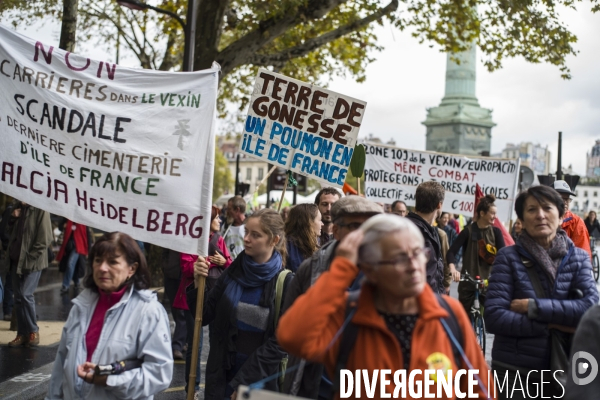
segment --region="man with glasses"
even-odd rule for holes
[[[592,254],[590,246],[590,238],[584,221],[578,216],[570,211],[571,196],[575,196],[567,182],[563,180],[556,180],[553,187],[561,196],[565,205],[565,213],[563,217],[562,228],[573,242],[575,246],[587,251],[590,256],[592,260]]]
[[[313,285],[321,274],[328,270],[334,258],[336,249],[340,241],[350,233],[358,229],[366,220],[375,215],[383,213],[383,209],[378,205],[364,198],[356,196],[347,196],[335,202],[331,208],[332,233],[334,239],[318,250],[312,257],[307,259],[301,264],[287,290],[283,307],[283,313],[303,294]],[[290,356],[287,367],[289,371],[292,366],[300,364],[298,369],[287,374],[284,381],[284,393],[306,398],[319,399],[331,398],[332,383],[321,364],[314,364],[298,358]],[[360,280],[360,275],[351,287],[355,288]]]

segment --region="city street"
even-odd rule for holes
[[[53,266],[43,273],[36,295],[36,307],[39,318],[42,344],[47,343],[36,348],[23,347],[17,348],[10,348],[5,344],[14,337],[14,332],[8,331],[9,322],[0,322],[0,336],[3,340],[0,344],[0,399],[43,399],[47,391],[48,383],[62,328],[62,324],[66,319],[71,306],[70,298],[74,295],[72,287],[68,296],[60,294],[60,278],[57,267]],[[158,400],[167,399],[185,399],[185,383],[184,370],[185,366],[183,361],[175,361],[173,378],[170,388],[154,397]],[[205,328],[204,337],[205,345],[202,352],[202,368],[206,365],[208,354],[208,334]],[[491,363],[491,350],[493,343],[493,335],[487,334],[486,360]],[[453,297],[457,296],[456,289],[457,285],[453,283],[450,293]],[[202,373],[202,381],[201,398],[203,398],[204,376]],[[162,290],[157,294],[162,301]]]
[[[73,286],[68,295],[61,295],[60,290],[62,278],[54,264],[43,273],[38,288],[35,293],[36,309],[39,320],[41,346],[32,348],[28,347],[10,348],[5,344],[14,338],[15,332],[8,331],[10,323],[5,321],[0,321],[0,399],[30,400],[37,399],[43,399],[47,391],[48,383],[60,338],[62,327],[68,316],[71,306],[71,299],[75,295]],[[155,396],[156,400],[171,399],[185,399],[185,364],[183,360],[176,360],[174,368],[173,379],[169,389]],[[204,346],[202,354],[202,366],[206,365],[206,360],[208,356],[208,335],[205,331]],[[163,297],[162,290],[158,294],[161,301]],[[202,375],[202,388],[204,384],[204,376]]]
[[[492,397],[495,384],[500,396],[553,397],[591,398],[600,390],[595,340],[600,310],[600,140],[597,127],[600,83],[596,69],[600,55],[600,0],[583,7],[583,1],[317,1],[189,0],[184,2],[67,0],[41,2],[0,0],[0,303],[0,399],[45,399],[51,386],[51,397],[195,399],[239,395],[246,399],[257,386],[313,398],[378,396],[387,397],[386,371],[392,371],[403,397],[433,397],[430,371],[452,375],[445,378],[446,397]],[[186,359],[192,315],[177,313],[187,307],[186,290],[205,277],[210,296],[205,305],[205,326],[194,333],[204,346],[192,356],[198,362],[200,391],[186,393],[186,360],[175,360],[171,378],[171,353]],[[303,360],[291,360],[286,369],[283,350]],[[438,294],[448,291],[454,313]],[[363,290],[357,300],[347,294],[358,286]]]

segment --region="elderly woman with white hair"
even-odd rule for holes
[[[482,398],[486,398],[488,367],[477,343],[468,318],[459,302],[446,296],[435,294],[426,282],[426,265],[429,255],[424,246],[424,239],[416,226],[410,220],[387,214],[373,217],[341,241],[329,271],[322,274],[313,287],[303,296],[297,299],[290,309],[281,317],[277,333],[278,342],[287,352],[312,361],[324,364],[330,377],[335,377],[334,385],[339,383],[340,369],[367,370],[372,378],[374,370],[405,370],[407,378],[412,370],[442,370],[445,375],[448,370],[467,369],[465,358],[478,371],[482,381],[472,389]],[[361,270],[365,278],[358,295],[346,291]],[[374,393],[376,398],[382,395],[381,379],[377,379]],[[384,388],[391,395],[395,388],[393,377],[387,376],[391,380]],[[416,376],[416,386],[426,384],[429,380],[421,374]],[[468,383],[465,375],[460,381],[460,390],[465,391]],[[353,396],[367,393],[363,378],[359,394],[355,391]],[[342,340],[336,340],[336,333],[343,329]],[[452,344],[451,335],[457,339],[458,346]],[[350,319],[350,323],[344,328],[345,319]],[[428,389],[436,393],[436,387]]]

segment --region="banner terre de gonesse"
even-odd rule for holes
[[[364,109],[364,105],[356,102],[349,103],[341,97],[337,99],[332,117],[323,119],[324,109],[319,108],[328,97],[328,93],[317,90],[313,91],[310,87],[302,85],[262,72],[258,75],[264,80],[261,90],[262,96],[256,98],[252,105],[252,109],[256,115],[286,124],[307,132],[317,134],[323,138],[332,139],[343,145],[347,144],[346,134],[354,127],[360,127],[360,123],[354,119],[361,116],[360,110]],[[267,93],[268,85],[273,80],[273,87],[271,93]],[[340,122],[334,129],[333,125],[337,120],[345,120],[346,124]],[[284,89],[280,86],[288,84],[285,93],[280,93]],[[309,127],[303,128],[307,122]]]

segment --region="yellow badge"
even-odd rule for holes
[[[497,248],[490,244],[486,244],[486,249],[489,253],[494,255],[497,254]]]
[[[444,354],[439,352],[435,352],[430,355],[425,359],[428,365],[428,369],[435,370],[436,373],[430,374],[430,379],[437,383],[437,374],[437,370],[442,370],[443,374],[447,376],[447,372],[452,369],[452,365],[450,359]]]

